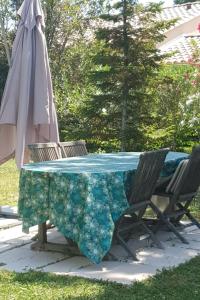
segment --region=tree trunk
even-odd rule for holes
[[[123,52],[124,50],[124,81],[122,95],[122,101],[121,105],[122,109],[121,130],[121,151],[125,151],[126,149],[126,138],[127,118],[127,104],[129,91],[128,84],[127,80],[128,80],[127,76],[128,58],[129,44],[128,40],[127,27],[127,0],[124,0],[123,3],[123,31],[124,47]]]

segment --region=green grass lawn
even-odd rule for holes
[[[192,299],[190,300],[200,299],[200,257],[196,257],[189,262],[171,270],[165,270],[154,277],[141,283],[136,283],[130,286],[123,286],[119,284],[95,281],[74,277],[62,276],[54,275],[47,273],[27,272],[29,273],[18,273],[2,271],[0,273],[0,300],[37,300],[41,299],[56,300],[62,300],[66,299],[79,300],[85,299],[92,300],[124,300],[122,299],[139,300],[153,299],[160,300],[185,300]]]
[[[18,195],[18,188],[19,172],[16,167],[14,160],[11,160],[6,163],[0,166],[0,206],[3,205],[17,205]]]

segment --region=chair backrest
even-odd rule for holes
[[[88,154],[85,141],[72,141],[68,142],[60,142],[59,145],[61,149],[62,157],[64,158],[68,157],[83,156]]]
[[[196,193],[200,185],[200,146],[198,146],[194,148],[188,160],[185,160],[185,164],[184,161],[180,166],[181,171],[179,171],[179,175],[174,179],[174,183],[173,184],[174,188],[172,191],[173,194],[178,195],[182,195]]]
[[[179,164],[170,180],[166,188],[166,193],[173,194],[176,190],[178,185],[179,185],[186,168],[189,161],[188,159],[183,159]]]
[[[157,181],[163,168],[165,159],[169,149],[160,149],[160,150],[145,152],[144,153],[140,155],[139,164],[136,171],[135,175],[133,177],[133,183],[131,191],[131,195],[129,199],[128,200],[130,204],[145,201],[150,200],[153,193],[155,189]]]
[[[31,159],[35,162],[46,161],[55,160],[61,158],[60,150],[57,145],[56,143],[34,143],[36,144],[32,144],[28,145],[29,151],[30,149]]]

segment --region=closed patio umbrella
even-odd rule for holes
[[[40,0],[24,0],[24,1],[18,12],[21,19],[18,28],[15,40],[13,46],[11,64],[0,108],[0,164],[6,161],[11,157],[15,155],[16,163],[20,169],[24,162],[25,149],[28,144],[39,142],[59,142],[58,128],[56,112],[53,100],[52,84],[45,37],[44,34],[44,17]]]

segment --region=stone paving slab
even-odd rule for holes
[[[0,231],[1,229],[10,228],[21,224],[21,221],[17,219],[18,217],[17,206],[0,206]]]
[[[5,252],[6,251],[26,245],[32,243],[31,237],[32,238],[37,232],[37,226],[33,227],[30,231],[30,234],[26,234],[22,233],[22,227],[18,225],[19,226],[12,227],[6,230],[0,230],[0,254]]]
[[[15,241],[15,240],[22,239],[26,240],[29,239],[34,236],[37,232],[37,226],[32,227],[29,234],[26,234],[22,232],[22,228],[21,225],[20,225],[13,227],[6,230],[0,230],[0,243],[3,242],[7,242],[11,243]]]
[[[77,271],[68,273],[68,275],[73,276],[79,276],[92,279],[103,280],[125,284],[131,284],[136,281],[142,281],[156,274],[157,270],[157,266],[153,265],[155,266],[134,262],[105,262],[103,263],[102,263],[98,266],[93,265],[88,267],[82,268]]]
[[[42,271],[46,272],[50,272],[58,274],[69,274],[70,272],[74,272],[85,268],[93,266],[93,264],[85,257],[80,256],[76,256],[74,257],[70,257],[62,261],[55,264],[50,265],[42,268]]]
[[[151,249],[145,249],[141,251],[138,253],[138,257],[141,263],[149,265],[156,266],[160,269],[165,268],[176,266],[187,261],[196,256],[200,253],[200,251],[192,249],[185,249],[177,246],[175,247],[167,247],[163,250],[159,249],[154,250],[153,248]]]
[[[25,272],[31,269],[58,274],[76,276],[80,276],[88,278],[113,281],[125,284],[130,284],[135,281],[140,281],[156,274],[157,271],[174,266],[189,260],[193,257],[200,254],[200,230],[193,227],[187,228],[184,232],[184,236],[190,241],[190,245],[182,244],[171,232],[159,232],[158,235],[162,242],[165,248],[164,250],[154,247],[150,247],[151,243],[148,239],[142,240],[130,239],[129,244],[133,249],[137,250],[138,262],[133,261],[127,257],[125,251],[118,245],[113,246],[111,252],[119,258],[119,261],[104,261],[98,265],[94,265],[86,257],[72,257],[59,253],[33,251],[30,249],[31,239],[37,232],[37,226],[33,227],[28,235],[22,233],[21,224],[12,228],[0,230],[0,269],[6,269],[12,271]],[[59,243],[66,243],[65,239],[55,228],[48,231],[48,241]]]
[[[20,221],[16,219],[10,219],[0,218],[0,233],[2,229],[6,229],[9,228],[14,227],[21,224],[21,221]]]
[[[5,206],[0,206],[0,214],[10,215],[10,216],[14,215],[13,216],[17,215],[18,211],[18,210],[17,206],[13,206],[3,205]]]
[[[67,257],[64,255],[59,253],[45,252],[41,252],[31,251],[30,249],[30,245],[28,244],[29,245],[22,246],[6,252],[2,254],[0,254],[0,265],[3,264],[5,265],[1,267],[0,268],[9,270],[9,271],[24,272],[31,270],[39,270],[44,266],[46,266],[50,264],[55,263]]]

